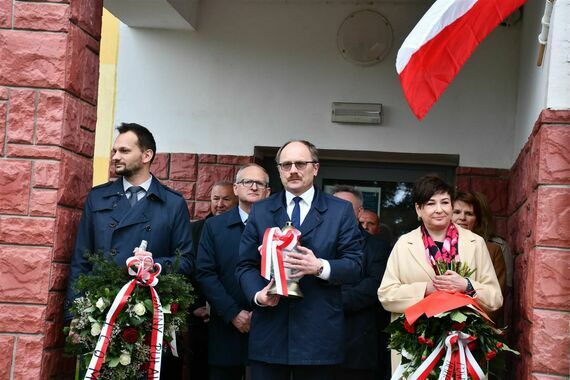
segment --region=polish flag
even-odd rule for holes
[[[413,112],[419,120],[423,118],[441,95],[479,44],[498,24],[526,2],[526,0],[437,0],[422,18],[405,40],[397,55],[396,67],[405,96]]]

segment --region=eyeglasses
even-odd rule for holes
[[[268,186],[268,184],[264,183],[259,181],[246,179],[243,179],[235,183],[242,185],[242,186],[252,188],[254,184],[259,188],[267,188]]]
[[[306,165],[310,163],[315,164],[319,162],[317,161],[295,161],[293,162],[288,161],[280,163],[276,165],[285,171],[290,171],[293,165],[299,170],[303,170],[308,166]]]

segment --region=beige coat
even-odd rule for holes
[[[393,313],[393,318],[407,309],[424,298],[427,284],[435,277],[435,273],[431,265],[427,261],[420,227],[399,238],[393,249],[388,261],[386,270],[378,292],[379,299],[385,309]],[[503,300],[502,294],[488,250],[483,238],[459,226],[456,226],[459,232],[458,249],[460,261],[466,263],[472,269],[477,271],[469,278],[476,292],[479,304],[488,311],[494,311],[501,307]]]
[[[387,262],[387,267],[378,292],[378,297],[385,310],[392,312],[392,321],[408,308],[423,299],[427,285],[436,276],[433,268],[427,261],[420,227],[400,237],[396,243]],[[488,311],[494,311],[501,307],[503,300],[502,294],[488,250],[483,238],[466,229],[456,225],[459,233],[458,249],[460,262],[466,262],[471,269],[478,269],[469,279],[476,291],[479,304]],[[401,361],[396,351],[392,351],[392,373]]]

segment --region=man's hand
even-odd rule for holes
[[[450,270],[447,270],[444,275],[436,276],[433,281],[433,285],[435,289],[441,291],[450,292],[465,293],[467,286],[467,279],[461,276],[455,272]]]
[[[256,294],[256,302],[259,304],[263,306],[276,306],[279,302],[279,295],[277,294],[268,294],[269,289],[271,288],[274,283],[274,279],[272,278],[270,282],[261,290],[257,293]]]
[[[206,306],[203,306],[198,308],[193,311],[193,315],[199,318],[202,318],[203,322],[205,323],[209,322],[210,315],[209,314]]]
[[[150,260],[144,260],[145,257],[149,257],[152,258],[152,253],[148,251],[142,250],[137,247],[133,250],[134,256],[135,257],[141,260],[144,264],[144,269],[148,270],[152,269],[152,266]]]
[[[297,245],[296,249],[302,253],[287,253],[287,257],[283,260],[285,269],[287,268],[298,271],[290,276],[292,278],[301,278],[307,275],[317,275],[319,272],[322,265],[321,261],[318,259],[310,249]]]
[[[251,316],[252,313],[250,311],[242,310],[232,319],[232,324],[242,333],[248,333],[250,328]]]

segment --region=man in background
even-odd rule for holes
[[[370,210],[362,209],[359,214],[358,217],[359,222],[362,228],[367,231],[371,235],[376,235],[380,233],[380,223],[378,215],[374,212]]]
[[[238,199],[238,206],[220,215],[209,219],[205,222],[198,253],[196,276],[206,300],[211,305],[210,320],[208,324],[208,359],[210,380],[240,380],[244,377],[247,358],[248,334],[250,327],[251,309],[240,288],[235,275],[236,266],[238,259],[240,240],[253,204],[269,196],[269,177],[265,170],[257,164],[250,164],[243,167],[237,172],[233,190]]]
[[[209,311],[207,310],[206,303],[199,285],[193,275],[192,281],[198,297],[192,308],[192,314],[189,318],[188,345],[187,359],[189,370],[186,377],[193,380],[204,380],[208,379],[208,348],[207,344],[208,340],[207,324],[209,320]],[[199,249],[200,238],[205,221],[214,216],[220,215],[236,206],[237,200],[233,190],[233,182],[225,180],[219,180],[213,186],[210,195],[210,212],[204,219],[196,221],[191,224],[192,232],[193,252],[197,253]]]
[[[358,283],[342,285],[342,298],[345,317],[345,342],[346,356],[341,368],[336,373],[335,379],[339,380],[354,379],[364,380],[383,379],[379,374],[390,373],[389,360],[390,354],[385,344],[379,348],[379,327],[377,323],[377,313],[382,311],[389,317],[389,313],[383,310],[377,296],[377,291],[384,273],[390,250],[389,245],[382,240],[374,237],[360,227],[363,240],[362,277]],[[344,185],[336,185],[331,192],[334,196],[345,200],[351,203],[356,217],[362,210],[362,193],[353,187]],[[379,360],[383,357],[387,360]]]
[[[392,245],[393,236],[391,231],[388,225],[381,223],[378,215],[373,211],[365,209],[362,209],[358,216],[359,223],[363,229],[367,231],[371,235],[376,236],[385,241],[390,245]]]

